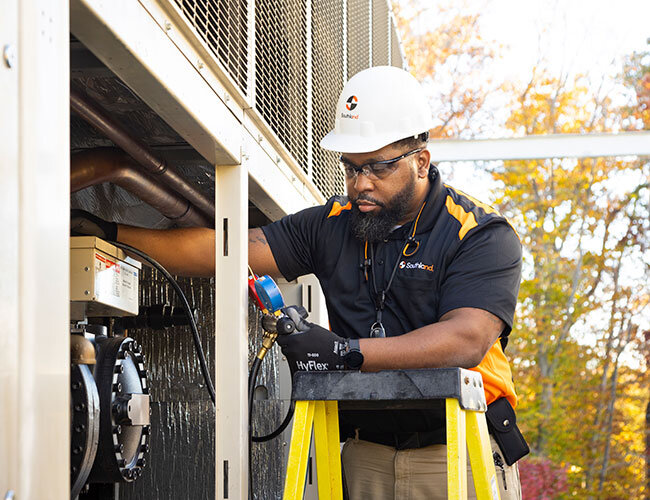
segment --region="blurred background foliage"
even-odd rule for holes
[[[474,196],[484,196],[514,224],[524,247],[524,272],[515,324],[506,353],[511,361],[519,397],[518,420],[533,452],[519,463],[525,499],[638,499],[649,498],[650,359],[649,268],[649,199],[650,157],[611,157],[526,160],[475,164],[474,168],[491,180],[489,194],[464,189]],[[492,69],[507,47],[482,35],[480,9],[463,1],[438,4],[416,0],[403,0],[393,5],[410,71],[427,86],[436,123],[432,131],[433,138],[521,137],[526,135],[604,133],[650,129],[650,50],[634,51],[613,59],[608,70],[582,74],[567,67],[559,69],[540,51],[534,64],[523,67],[519,78],[502,77]],[[540,46],[553,32],[540,33]]]

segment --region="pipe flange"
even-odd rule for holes
[[[135,340],[127,337],[96,337],[98,352],[95,374],[102,407],[100,430],[100,443],[96,461],[90,476],[90,482],[132,482],[141,475],[149,448],[150,423],[149,392],[147,381],[147,374],[141,349]]]
[[[71,498],[76,499],[86,482],[93,466],[98,446],[100,422],[100,404],[98,392],[91,371],[87,365],[79,364],[72,364],[70,378],[71,388],[71,453],[70,457],[71,479]]]

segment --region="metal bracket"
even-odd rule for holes
[[[116,421],[121,424],[131,425],[133,426],[150,424],[150,399],[148,394],[136,394],[125,394],[116,398],[113,409],[116,414]]]

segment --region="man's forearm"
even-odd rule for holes
[[[118,225],[117,237],[118,241],[134,247],[144,252],[159,262],[172,274],[201,277],[210,277],[214,275],[215,267],[215,234],[213,229],[205,228],[184,228],[165,230],[158,230],[122,225]]]
[[[365,338],[360,340],[360,349],[364,356],[363,371],[376,371],[384,369],[405,369],[451,367],[473,368],[479,364],[486,353],[498,338],[503,328],[503,322],[486,311],[468,308],[453,310],[447,318],[443,317],[440,322],[425,326],[400,336],[384,338]]]

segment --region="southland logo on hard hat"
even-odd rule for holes
[[[400,262],[399,267],[401,269],[415,269],[424,270],[429,272],[433,272],[434,268],[433,264],[427,265],[421,262],[408,262],[404,260]]]
[[[354,110],[357,106],[358,99],[354,94],[348,98],[346,102],[345,107],[348,111]],[[349,113],[341,112],[341,118],[345,118],[357,120],[359,119],[359,114],[354,115]]]
[[[426,93],[414,76],[402,69],[389,66],[375,66],[358,72],[346,83],[337,101],[334,128],[321,140],[320,145],[325,149],[342,153],[361,153],[375,151],[396,141],[427,132],[434,125]]]

